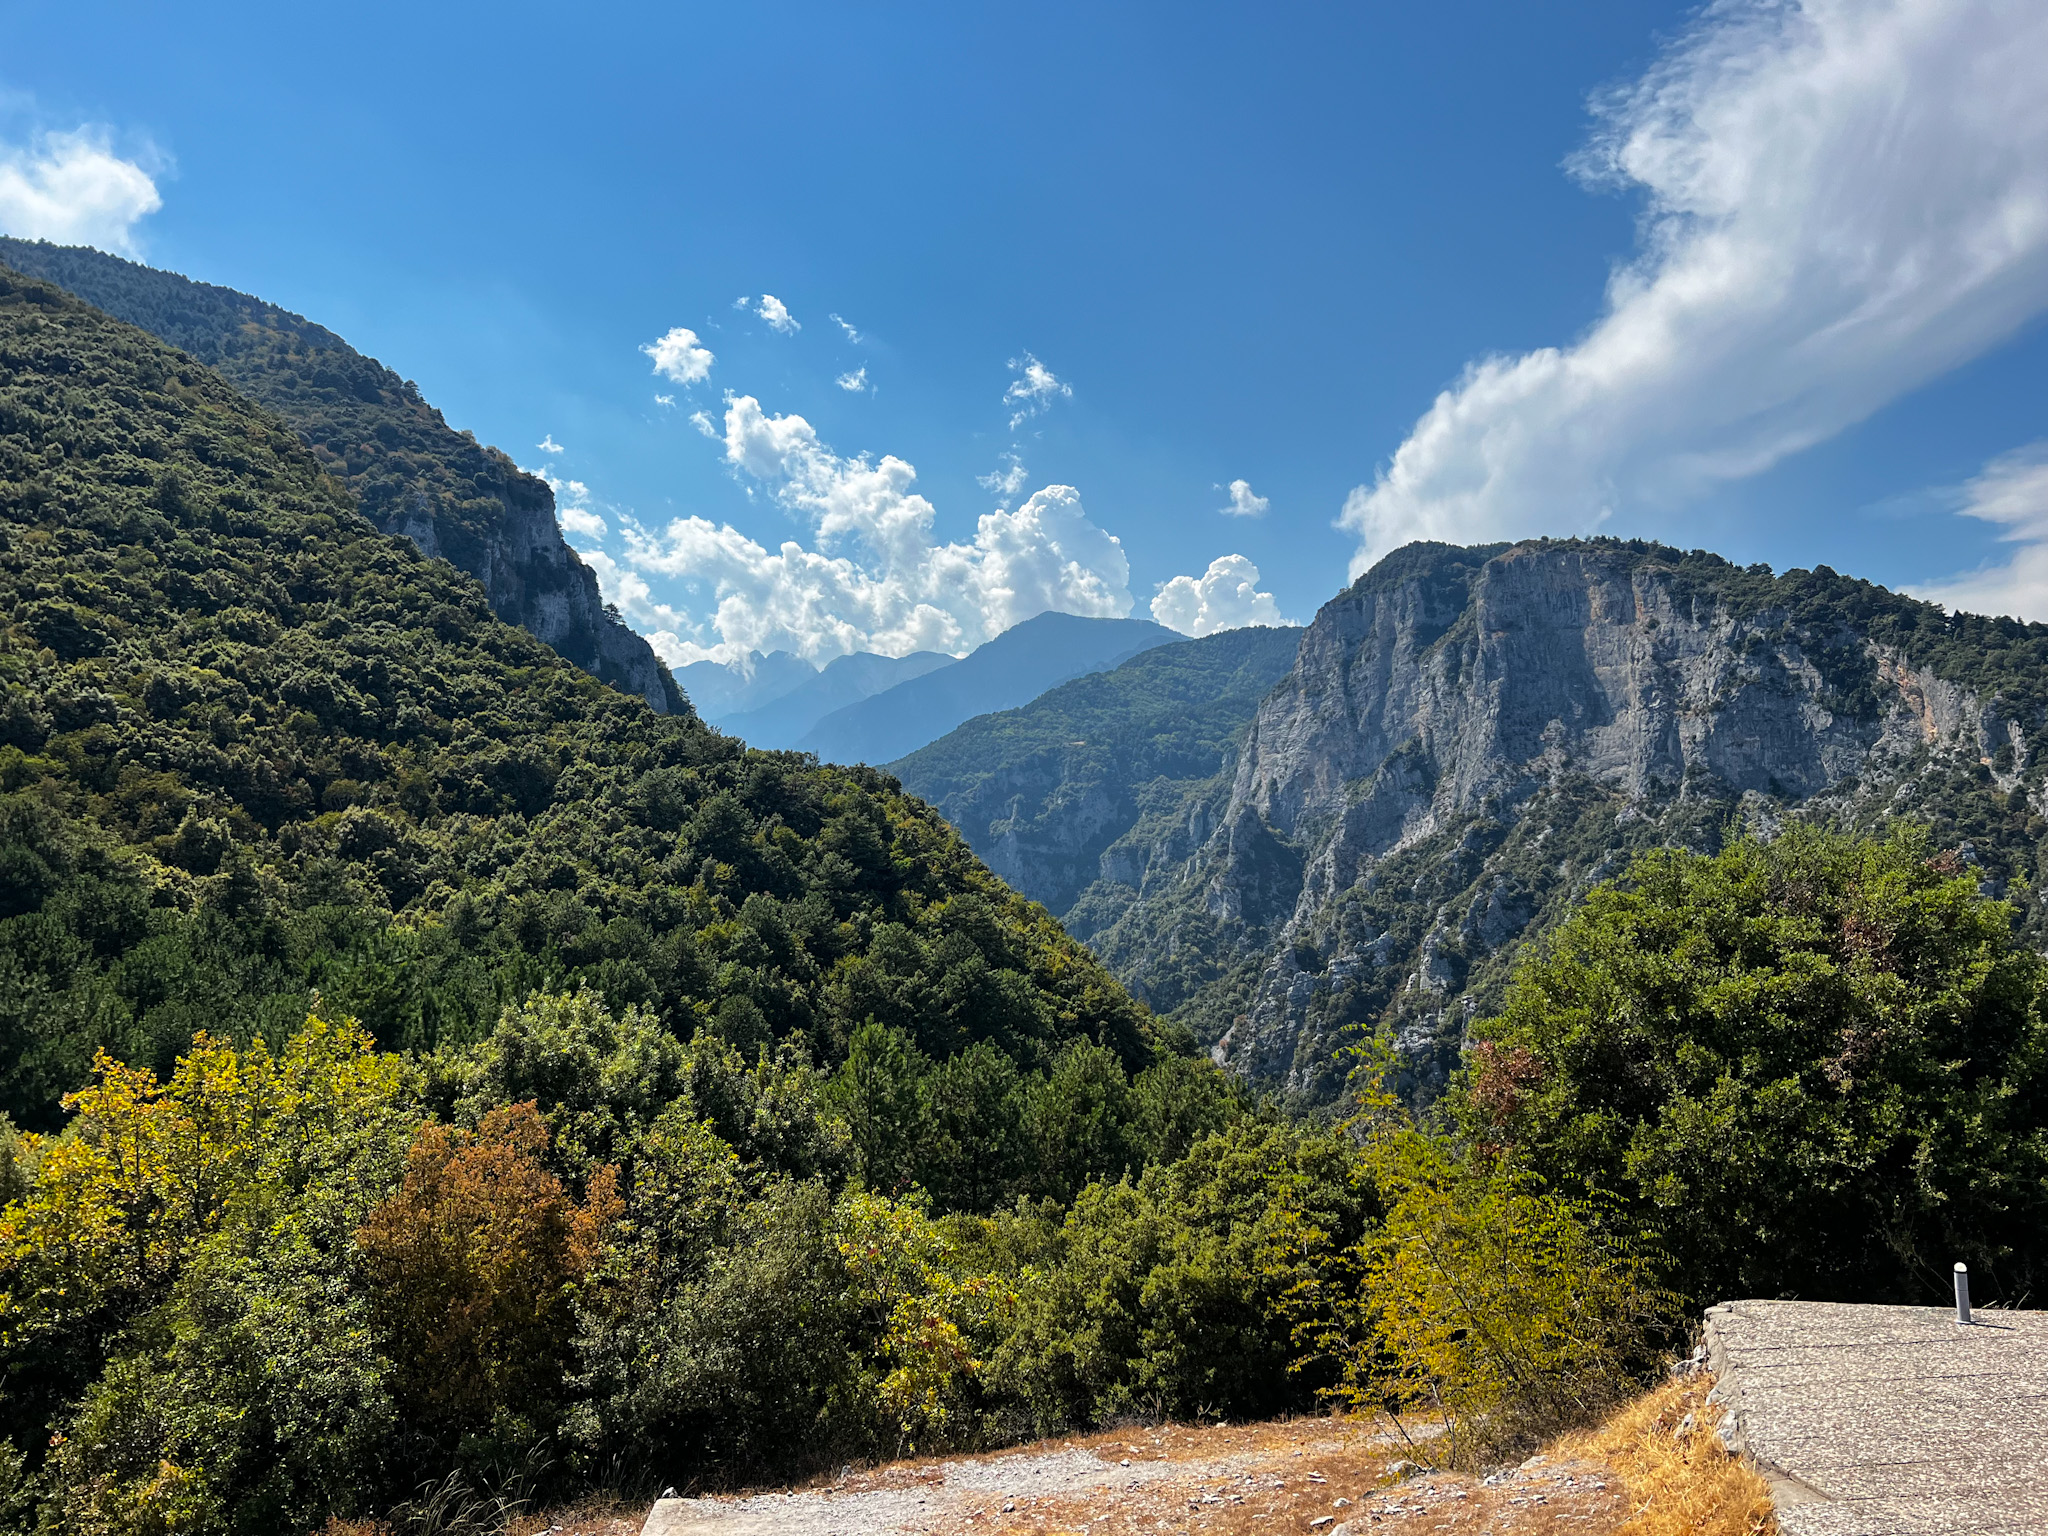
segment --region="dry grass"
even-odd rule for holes
[[[899,1461],[789,1487],[789,1530],[843,1529],[831,1516],[837,1500],[875,1490],[929,1488],[935,1497],[927,1528],[944,1536],[1168,1536],[1184,1532],[1212,1536],[1548,1536],[1776,1536],[1770,1500],[1762,1478],[1723,1449],[1712,1429],[1718,1412],[1705,1404],[1712,1378],[1702,1376],[1666,1384],[1624,1405],[1597,1428],[1556,1440],[1520,1466],[1487,1476],[1410,1470],[1388,1425],[1363,1419],[1306,1418],[1230,1426],[1134,1426],[986,1454],[980,1493],[945,1498],[948,1460]],[[555,1530],[556,1536],[634,1536],[646,1505],[595,1500],[516,1521],[508,1536]],[[1087,1451],[1131,1475],[1058,1487],[1030,1478],[1025,1462],[1064,1451]],[[335,1524],[322,1536],[386,1536],[379,1527]],[[1015,1463],[1019,1482],[1006,1494],[999,1469]]]
[[[1614,1536],[1771,1536],[1777,1528],[1768,1487],[1755,1469],[1726,1451],[1713,1428],[1719,1413],[1705,1402],[1713,1378],[1702,1374],[1668,1383],[1627,1404],[1596,1429],[1558,1442],[1553,1454],[1599,1462],[1611,1469],[1629,1492],[1632,1514]]]

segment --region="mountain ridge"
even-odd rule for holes
[[[839,656],[819,670],[816,676],[759,706],[710,719],[710,724],[766,750],[790,749],[826,716],[910,681],[956,664],[958,659],[940,652],[917,651],[898,658],[866,652]]]
[[[1068,931],[1085,942],[1104,919],[1080,904],[1109,848],[1132,834],[1152,808],[1221,770],[1262,697],[1290,668],[1303,630],[1290,627],[1250,627],[1149,649],[1113,668],[1060,684],[1017,709],[979,716],[886,768],[910,791],[933,804],[1008,884],[1054,911]]]
[[[0,263],[43,279],[187,352],[291,425],[322,465],[356,493],[363,514],[383,531],[403,535],[430,557],[441,557],[480,580],[495,613],[535,635],[584,670],[666,712],[686,707],[682,693],[651,647],[604,602],[594,575],[560,536],[551,488],[500,451],[450,427],[411,382],[354,349],[328,328],[253,296],[84,248],[0,237]]]
[[[1443,1087],[1473,1014],[1496,1005],[1511,956],[1636,851],[1671,843],[1711,852],[1734,825],[1768,829],[1795,815],[1867,829],[1895,815],[1924,821],[1982,871],[1986,890],[2022,892],[2037,875],[2048,821],[2048,762],[2035,746],[2048,723],[2048,627],[1945,612],[1822,567],[1782,574],[1632,540],[1532,541],[1475,548],[1416,544],[1393,553],[1321,609],[1303,637],[1295,666],[1260,704],[1229,772],[1187,789],[1137,836],[1105,852],[1093,900],[1109,920],[1083,933],[1119,978],[1251,1080],[1314,1101],[1339,1091],[1343,1043],[1377,1035],[1403,1061],[1407,1089],[1426,1098]],[[2030,897],[2021,903],[2031,933],[2043,922]]]
[[[903,683],[825,716],[794,745],[827,761],[883,763],[902,758],[974,716],[1021,705],[1064,680],[1113,668],[1137,652],[1185,638],[1149,620],[1090,618],[1048,610],[1015,625],[980,646],[953,665]]]

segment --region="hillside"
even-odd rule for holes
[[[829,762],[888,763],[919,749],[973,716],[1019,706],[1067,679],[1113,668],[1138,652],[1182,638],[1174,632],[1147,620],[1088,618],[1048,611],[1018,624],[977,648],[956,664],[910,680],[827,715],[795,744]]]
[[[475,581],[374,529],[292,433],[190,359],[36,281],[0,274],[0,524],[1,827],[7,876],[0,900],[0,1110],[40,1128],[101,1047],[163,1069],[199,1028],[275,1036],[303,1018],[316,994],[395,1046],[476,1040],[528,988],[592,986],[616,1008],[643,1004],[679,1036],[711,1023],[742,1046],[793,1040],[831,1061],[866,1017],[900,1020],[940,1057],[972,1039],[996,1038],[1027,1068],[1075,1036],[1108,1043],[1135,1069],[1151,1052],[1148,1020],[1082,949],[987,873],[943,823],[880,776],[765,755],[600,685],[491,613]]]
[[[664,712],[682,707],[682,695],[644,638],[631,631],[602,600],[594,576],[561,538],[550,487],[468,433],[454,431],[413,385],[317,324],[231,289],[200,283],[92,250],[0,237],[0,263],[49,282],[191,354],[287,423],[309,447],[320,466],[351,487],[361,512],[383,531],[405,535],[427,555],[443,557],[481,581],[494,614],[533,633],[575,664]]]
[[[1102,922],[1078,902],[1102,877],[1107,852],[1163,807],[1177,807],[1188,789],[1219,774],[1261,699],[1292,666],[1302,631],[1288,628],[1247,628],[1148,650],[1113,669],[1064,683],[1018,709],[982,715],[888,767],[909,791],[931,802],[1008,884],[1060,915],[1069,932],[1085,941]]]
[[[2048,807],[2048,762],[2035,750],[2048,716],[2048,626],[1956,615],[1827,570],[1772,572],[1647,544],[1594,540],[1475,548],[1416,544],[1391,555],[1322,609],[1303,638],[1295,667],[1261,704],[1230,769],[1150,810],[1144,826],[1108,850],[1075,925],[1120,978],[1252,1080],[1318,1100],[1342,1082],[1341,1042],[1374,1032],[1397,1045],[1412,1093],[1434,1095],[1456,1063],[1468,1018],[1496,1007],[1513,954],[1637,851],[1668,845],[1714,849],[1735,825],[1769,828],[1794,815],[1868,829],[1895,815],[1924,821],[1979,872],[1987,892],[2013,892],[2038,943],[2041,915],[2032,897]]]

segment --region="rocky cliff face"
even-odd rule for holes
[[[362,511],[385,532],[406,536],[428,556],[444,558],[482,582],[495,615],[530,632],[578,666],[665,713],[687,707],[683,695],[649,645],[605,605],[593,574],[560,536],[551,489],[501,452],[451,428],[411,383],[317,324],[242,293],[136,264],[91,249],[0,238],[0,262],[64,287],[87,302],[192,354],[297,431],[327,469],[356,492]]]
[[[2048,692],[2048,627],[1961,619],[1825,570],[1773,575],[1651,545],[1575,540],[1468,549],[1417,545],[1396,553],[1323,609],[1303,639],[1293,671],[1264,699],[1231,769],[1101,858],[1103,883],[1127,893],[1117,919],[1091,941],[1131,987],[1196,1027],[1222,1059],[1253,1079],[1313,1098],[1334,1093],[1345,1071],[1341,1045],[1376,1030],[1403,1056],[1411,1090],[1426,1097],[1455,1063],[1467,1018],[1497,999],[1512,951],[1639,850],[1668,843],[1711,848],[1736,824],[1768,829],[1786,815],[1819,815],[1870,827],[1897,813],[1934,821],[1995,887],[2032,867],[2042,832],[2043,765],[2031,756]]]

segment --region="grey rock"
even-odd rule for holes
[[[1767,839],[1798,815],[1834,816],[1861,825],[1912,809],[1962,771],[2042,799],[2042,764],[2030,763],[2028,730],[2006,703],[1945,678],[1838,619],[1800,619],[1778,594],[1797,585],[1659,547],[1602,540],[1401,549],[1323,608],[1302,638],[1293,669],[1261,702],[1224,777],[1188,790],[1179,814],[1151,817],[1145,846],[1128,837],[1102,856],[1101,882],[1083,901],[1108,919],[1081,934],[1138,996],[1187,1023],[1233,1071],[1307,1100],[1328,1098],[1344,1084],[1343,1042],[1376,1027],[1395,1039],[1405,1091],[1426,1100],[1455,1067],[1469,1019],[1498,1005],[1516,951],[1642,850],[1673,845],[1712,850],[1732,821]],[[1818,571],[1810,580],[1852,595],[1876,590]]]

